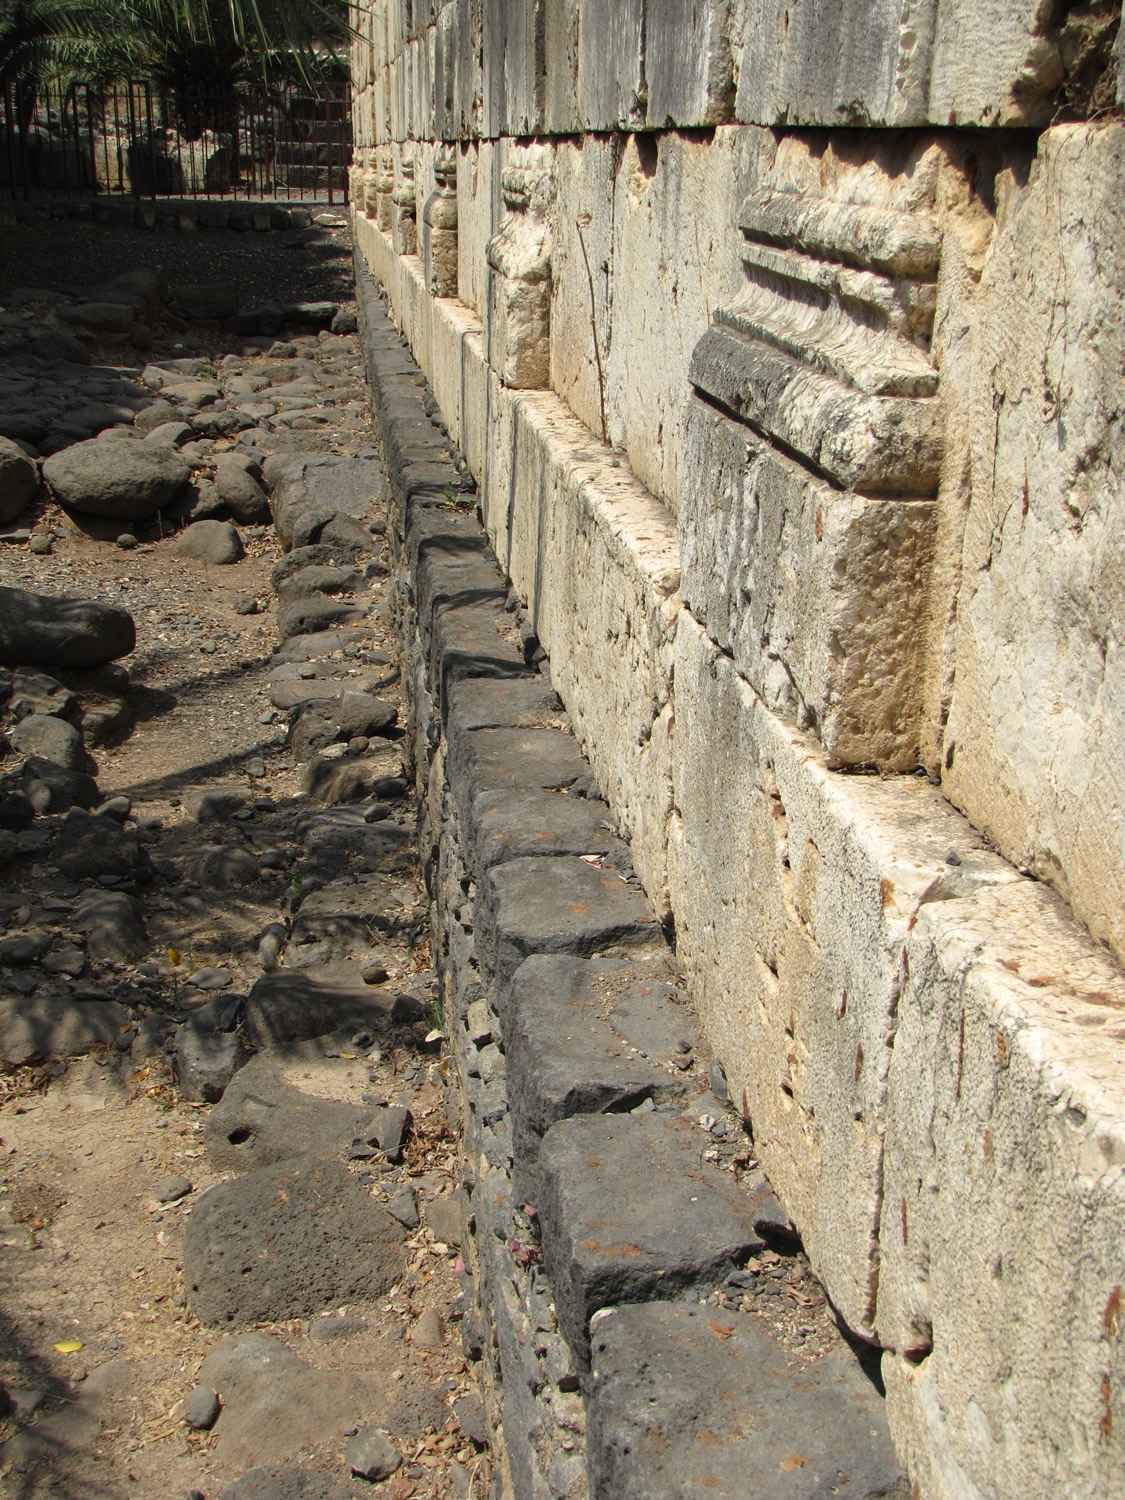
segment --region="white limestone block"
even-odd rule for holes
[[[928,502],[874,499],[834,489],[762,439],[755,432],[696,399],[689,408],[680,524],[684,603],[732,659],[770,710],[815,733],[830,764],[857,764],[909,770],[917,766],[922,714],[922,653],[926,638],[918,628],[919,601],[925,598],[933,545],[934,509]]]
[[[815,742],[770,713],[686,610],[676,628],[672,752],[674,813],[669,836],[669,876],[679,955],[713,1047],[727,1074],[732,1099],[753,1127],[755,1151],[800,1233],[813,1266],[850,1327],[865,1337],[874,1337],[887,1086],[904,982],[903,944],[925,903],[1016,877],[925,779],[846,776],[828,770]],[[945,862],[952,850],[962,863]]]
[[[971,491],[966,523],[951,706],[945,736],[943,787],[1011,860],[1054,884],[1093,933],[1125,957],[1125,445],[1120,373],[1125,361],[1125,126],[1058,126],[1041,139],[1038,167],[994,246],[980,282],[975,322],[971,424]]]
[[[513,388],[534,389],[547,386],[550,366],[551,240],[548,220],[553,196],[553,148],[543,145],[512,146],[500,177],[505,214],[497,231],[488,244],[484,324],[486,357],[505,384]]]
[[[762,124],[853,126],[1045,125],[1051,119],[1065,72],[1055,11],[1036,0],[748,0],[740,33],[731,38],[738,68],[737,119]]]
[[[636,128],[645,124],[647,94],[644,82],[643,48],[645,0],[580,0],[579,15],[578,62],[575,80],[578,122],[582,129],[596,131]]]
[[[657,130],[673,126],[714,126],[734,119],[735,85],[731,39],[731,0],[646,0],[645,13],[644,57],[647,88],[647,121]]]
[[[880,1340],[893,1351],[884,1358],[891,1429],[926,1497],[1107,1500],[1125,1493],[1125,972],[1076,923],[1059,898],[1037,882],[1025,880],[922,907],[905,944],[904,982],[888,1087],[876,1324]]]

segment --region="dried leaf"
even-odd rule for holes
[[[70,1339],[55,1343],[54,1348],[61,1353],[72,1353],[80,1351],[84,1346],[83,1341],[78,1339]]]
[[[727,1340],[733,1335],[734,1329],[732,1326],[722,1324],[715,1320],[709,1320],[708,1326],[713,1335],[720,1339]]]
[[[180,951],[170,946],[167,950],[167,955],[169,960],[174,966],[178,966],[181,961],[181,956]]]

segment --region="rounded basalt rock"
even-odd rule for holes
[[[108,436],[74,444],[52,455],[44,464],[44,477],[59,502],[82,513],[123,520],[145,520],[172,503],[187,483],[191,474],[187,462],[175,450],[129,437]]]

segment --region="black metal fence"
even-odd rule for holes
[[[351,156],[350,88],[347,82],[324,84],[316,94],[295,87],[223,94],[163,89],[148,81],[133,80],[111,87],[6,81],[0,91],[0,195],[28,199],[103,194],[155,198],[240,198],[277,201],[345,203],[347,195],[347,171]]]

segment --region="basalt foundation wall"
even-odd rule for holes
[[[1125,356],[1125,146],[1112,63],[1120,6],[1059,10],[1022,0],[847,5],[519,0],[387,1],[362,8],[353,60],[357,153],[352,178],[356,238],[473,474],[489,540],[549,654],[551,674],[654,907],[674,926],[678,954],[763,1162],[841,1315],[882,1349],[893,1433],[921,1496],[1125,1495],[1125,651],[1125,515],[1120,374]]]

